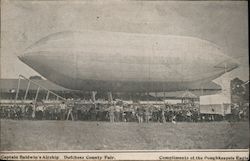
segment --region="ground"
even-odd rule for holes
[[[96,122],[68,121],[30,121],[26,120],[22,121],[10,120],[1,120],[1,145],[0,149],[3,150],[156,150],[179,149],[226,149],[235,148],[240,149],[249,147],[249,126],[248,122],[236,122],[238,123],[220,122],[194,123],[178,123],[174,124],[170,123],[163,124],[159,123],[140,124],[136,123],[122,123]]]

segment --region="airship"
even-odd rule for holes
[[[192,89],[200,89],[202,85],[208,83],[227,72],[231,71],[240,65],[237,61],[223,53],[221,49],[214,43],[194,37],[171,35],[164,35],[133,33],[98,31],[65,31],[51,34],[39,40],[30,46],[18,56],[20,60],[49,80],[66,88],[75,90],[92,91],[131,92],[153,92],[174,91]]]

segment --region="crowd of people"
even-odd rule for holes
[[[231,114],[224,116],[216,114],[201,114],[199,111],[199,106],[194,104],[179,104],[175,105],[165,104],[160,105],[144,104],[135,103],[131,104],[124,104],[123,102],[119,102],[107,104],[94,103],[82,104],[78,104],[76,103],[70,104],[63,102],[59,104],[46,104],[41,101],[24,105],[0,106],[0,117],[4,119],[29,120],[70,120],[93,121],[98,121],[121,122],[136,122],[140,123],[159,122],[163,123],[168,122],[176,123],[177,122],[190,122],[213,121],[220,121],[224,120],[233,121],[241,121],[248,120],[248,114],[249,106],[240,107],[233,105]]]

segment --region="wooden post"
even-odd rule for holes
[[[38,96],[40,88],[41,87],[38,87],[35,98],[35,103],[37,100]]]
[[[48,101],[50,92],[48,90],[46,97],[46,101]]]
[[[19,90],[20,86],[20,82],[21,80],[19,76],[18,82],[17,91],[16,92],[15,101],[14,102],[16,106],[16,102],[18,98]]]
[[[28,83],[25,94],[24,99],[25,100],[26,100],[29,89],[30,85],[30,81],[28,81]]]

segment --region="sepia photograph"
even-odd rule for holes
[[[175,152],[181,151],[218,150],[242,150],[248,154],[249,142],[249,71],[248,26],[248,1],[154,1],[140,0],[136,1],[66,0],[1,0],[0,104],[0,153],[4,159],[16,159],[14,155],[8,158],[4,155],[9,152],[25,151],[66,152],[84,151],[99,152],[132,152],[141,151],[160,152],[171,150]],[[112,156],[105,158],[98,156],[79,158],[65,155],[63,159],[112,160]],[[163,155],[157,158],[163,160],[175,159]],[[23,158],[17,159],[33,159],[28,156]],[[214,160],[206,155],[208,160]]]

